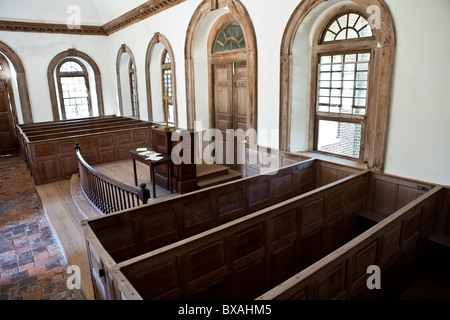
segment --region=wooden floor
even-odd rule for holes
[[[123,160],[118,162],[102,164],[94,166],[95,169],[109,177],[113,178],[118,181],[134,187],[134,177],[132,160]],[[136,162],[137,174],[138,180],[138,184],[145,183],[147,184],[147,188],[151,191],[151,186],[150,171],[149,166],[146,165],[137,161]],[[171,194],[170,191],[159,186],[156,186],[156,198],[150,198],[148,203],[160,201],[180,194]]]
[[[80,267],[81,273],[81,290],[86,300],[93,300],[94,296],[89,269],[89,264],[86,252],[85,240],[80,222],[82,217],[72,199],[70,189],[70,180],[65,180],[43,185],[36,187],[46,213],[48,221],[52,227],[55,234],[59,241],[67,261],[69,265],[75,265]]]
[[[65,180],[37,186],[37,190],[43,204],[48,219],[60,243],[67,261],[69,265],[76,265],[80,267],[81,273],[81,289],[86,300],[93,300],[94,296],[89,269],[89,264],[86,252],[85,238],[81,225],[81,221],[96,215],[95,210],[80,212],[79,198],[75,203],[73,196],[83,196],[80,191],[70,189],[72,181],[72,189],[74,189],[73,182],[79,180],[75,175],[72,180]],[[134,178],[132,160],[126,160],[117,162],[99,165],[95,166],[96,169],[114,179],[129,185],[134,185]],[[138,183],[147,183],[147,185],[151,188],[149,168],[145,164],[137,163],[137,167]],[[156,188],[156,198],[151,198],[148,203],[158,201],[179,195],[176,193],[172,194],[168,191],[158,186]],[[85,198],[84,203],[88,204]]]

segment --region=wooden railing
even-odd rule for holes
[[[146,203],[150,197],[150,192],[146,187],[148,186],[144,183],[140,184],[139,188],[132,187],[110,178],[91,167],[83,158],[81,154],[81,150],[79,143],[75,143],[75,148],[77,156],[78,167],[78,171],[80,179],[80,184],[83,191],[92,204],[104,214],[115,212],[136,207]]]

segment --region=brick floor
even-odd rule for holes
[[[83,300],[78,290],[68,290],[67,285],[67,280],[70,275],[66,273],[67,264],[45,216],[39,197],[27,171],[26,165],[20,157],[14,156],[10,157],[0,157],[0,300]]]

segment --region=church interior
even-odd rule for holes
[[[450,77],[450,42],[446,40],[450,31],[450,0],[128,0],[0,0],[0,300],[450,300]]]

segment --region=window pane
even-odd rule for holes
[[[370,59],[370,53],[361,53],[363,54],[358,54],[358,61],[363,62],[368,62]]]
[[[328,30],[334,32],[336,35],[341,29],[338,24],[336,20],[335,22],[332,23]]]
[[[343,122],[321,120],[319,121],[318,136],[318,142],[317,149],[318,151],[327,152],[335,154],[355,158],[360,158],[362,124],[358,124]]]
[[[325,42],[334,41],[336,35],[329,31],[327,31],[325,36],[324,39]]]
[[[345,62],[355,62],[357,58],[357,55],[355,54],[348,54],[346,55],[345,56]]]
[[[343,56],[341,55],[335,55],[334,54],[332,63],[339,63],[343,61]]]
[[[363,18],[356,14],[349,14],[349,21],[348,26],[350,27],[354,27],[356,22],[357,22],[357,19],[359,24],[359,20],[363,19],[364,20]]]
[[[368,75],[367,72],[357,72],[357,75],[356,80],[360,81],[361,80],[366,80],[368,79]]]
[[[319,84],[320,88],[330,88],[330,81],[320,81]]]
[[[341,28],[343,29],[347,27],[347,21],[348,15],[346,15],[339,17],[337,21],[338,21]]]
[[[323,72],[327,72],[331,71],[331,65],[321,65],[320,67],[320,71]]]
[[[323,64],[331,63],[332,62],[331,59],[332,57],[328,55],[326,56],[322,56],[320,60],[320,63]]]
[[[337,81],[342,80],[342,73],[340,72],[333,72],[332,75],[332,79],[333,81]]]
[[[370,37],[372,36],[372,32],[370,26],[368,25],[359,31],[360,37]]]
[[[358,33],[353,29],[347,29],[348,33],[347,34],[347,39],[357,39],[358,37]]]
[[[327,72],[323,72],[325,73],[320,73],[320,77],[319,77],[321,81],[327,81],[331,80],[331,74]]]

